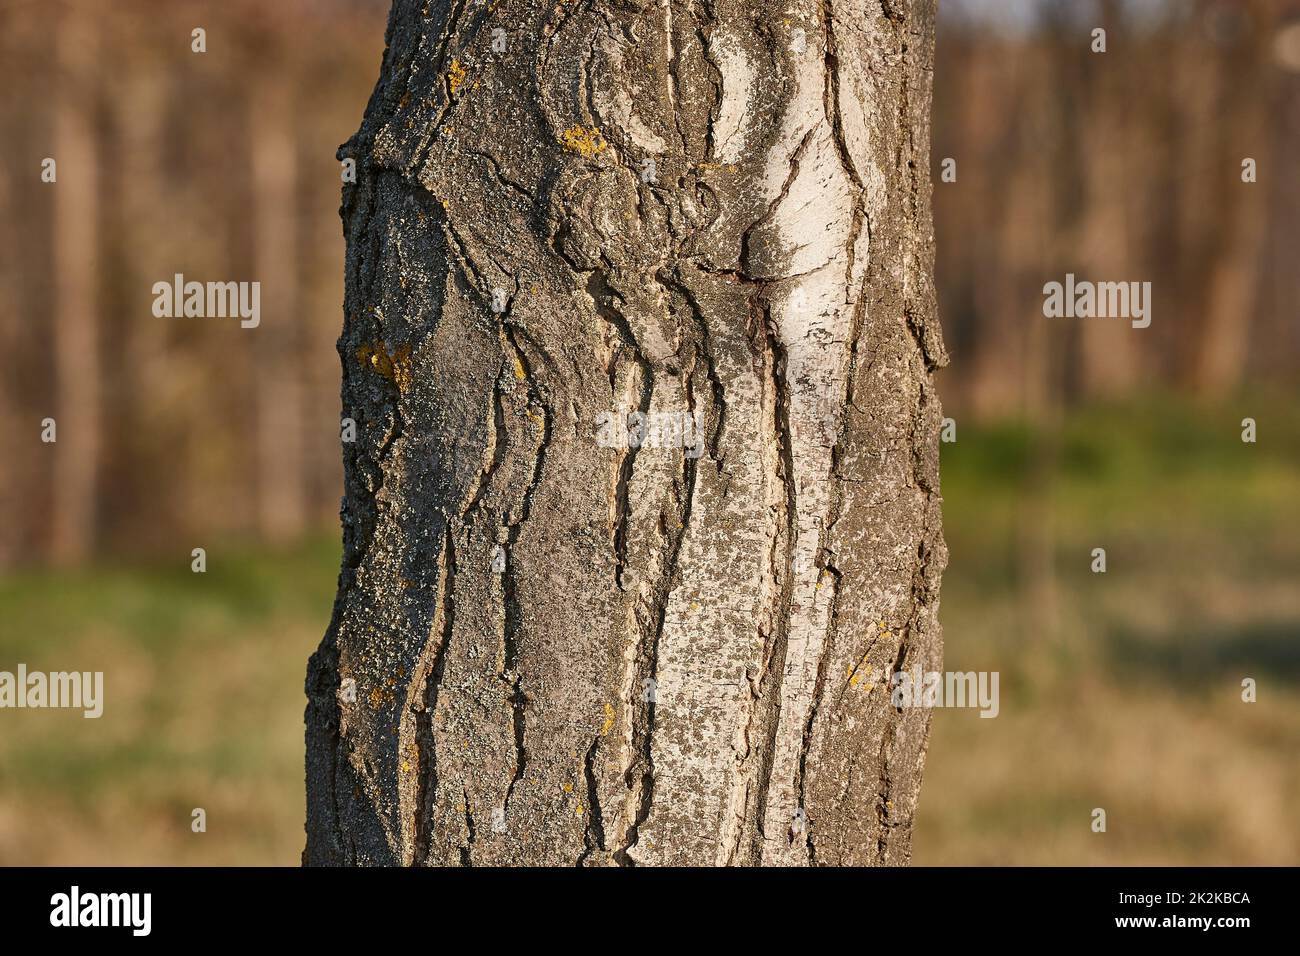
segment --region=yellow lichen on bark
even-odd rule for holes
[[[457,94],[467,78],[467,70],[458,59],[453,59],[447,74],[449,87],[450,91],[453,95]]]
[[[393,382],[400,391],[407,390],[411,381],[411,349],[409,345],[401,345],[389,353],[382,342],[374,344],[365,344],[356,350],[356,358],[361,365],[372,370],[387,380]]]
[[[561,135],[561,142],[565,149],[589,159],[603,152],[608,146],[599,129],[593,127],[589,128],[579,125],[575,125],[565,129]]]

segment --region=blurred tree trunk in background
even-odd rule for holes
[[[57,452],[54,456],[49,546],[51,559],[60,564],[78,563],[87,556],[95,542],[101,423],[100,366],[99,360],[98,215],[99,184],[96,129],[94,123],[96,89],[93,75],[95,28],[83,18],[71,14],[61,21],[55,41],[60,83],[54,96],[53,157],[57,164],[57,182],[48,186],[53,195],[52,268],[52,304]]]
[[[1083,201],[1077,246],[1084,273],[1096,281],[1126,281],[1148,277],[1135,275],[1130,236],[1129,205],[1136,198],[1125,183],[1136,175],[1131,162],[1132,137],[1127,80],[1133,66],[1122,56],[1092,60],[1093,73],[1081,111],[1080,138],[1087,155],[1081,171]],[[1130,393],[1139,378],[1137,332],[1126,322],[1089,321],[1080,327],[1079,387],[1089,397],[1112,398]],[[1123,38],[1118,0],[1101,0],[1098,23],[1112,37]]]
[[[21,326],[11,318],[17,314],[16,302],[18,298],[15,229],[0,230],[0,446],[15,449],[20,441],[31,441],[39,421],[17,414],[21,399],[14,371],[17,342]],[[0,471],[0,510],[6,517],[21,514],[19,503],[25,486],[30,480],[30,466],[20,470],[20,456],[15,456],[8,465]],[[0,537],[0,569],[12,566],[22,557],[21,534],[14,533],[13,525],[18,523],[10,520],[10,533]],[[12,199],[13,187],[8,177],[0,175],[0,222],[17,222],[16,209]],[[4,25],[3,10],[0,10],[0,36]]]
[[[941,415],[931,373],[946,360],[934,310],[929,141],[934,2],[803,2],[587,8],[505,0],[490,7],[397,0],[384,65],[360,131],[339,153],[358,162],[358,184],[344,188],[346,263],[343,411],[359,428],[345,449],[344,558],[332,624],[307,673],[307,864],[890,864],[906,862],[929,726],[929,709],[892,707],[887,682],[894,669],[939,669],[938,586],[946,555],[940,530],[937,441]],[[601,447],[632,411],[659,425],[699,420],[690,455],[664,434],[637,447]]]
[[[274,81],[249,92],[256,277],[262,284],[262,323],[255,353],[257,401],[258,524],[264,538],[278,543],[300,536],[307,522],[306,479],[304,472],[304,424],[299,329],[303,319],[298,309],[297,139],[295,135],[294,72],[284,66]],[[275,58],[282,65],[287,54],[280,48]]]
[[[1274,141],[1283,119],[1283,105],[1277,97],[1278,75],[1270,50],[1279,18],[1276,3],[1249,3],[1253,15],[1227,66],[1228,81],[1217,116],[1222,147],[1216,151],[1215,173],[1224,184],[1219,228],[1214,232],[1216,247],[1203,300],[1204,313],[1196,344],[1192,384],[1200,394],[1216,397],[1244,383],[1252,327],[1261,297],[1261,280],[1270,218],[1268,185],[1275,176],[1294,176],[1294,169],[1275,167]],[[1257,182],[1243,183],[1241,163],[1247,156],[1257,161]]]
[[[21,362],[19,346],[25,331],[18,320],[22,272],[18,257],[20,243],[15,228],[0,229],[0,445],[14,450],[37,433],[39,419],[25,413],[22,403],[24,396],[18,373]],[[27,543],[17,516],[23,513],[20,504],[25,490],[33,485],[32,476],[36,469],[35,456],[12,455],[0,474],[0,512],[6,516],[7,533],[0,534],[0,570],[20,562]],[[15,224],[20,221],[16,178],[0,174],[0,222]],[[0,4],[0,62],[8,62],[13,41],[12,11]],[[6,136],[9,129],[8,116],[0,112],[0,128]],[[35,167],[29,167],[30,174],[36,175]]]

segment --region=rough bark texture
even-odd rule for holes
[[[946,361],[935,313],[928,149],[934,2],[419,2],[396,0],[381,75],[360,130],[339,152],[357,160],[358,184],[345,187],[342,214],[348,245],[342,360],[344,414],[358,421],[357,442],[345,446],[344,557],[333,621],[307,675],[307,864],[893,864],[906,862],[929,726],[928,710],[893,708],[880,676],[900,667],[939,669],[938,585],[946,554],[940,531],[937,402],[931,372]],[[698,412],[705,450],[601,447],[596,438],[602,412]]]

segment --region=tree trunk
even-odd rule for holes
[[[930,713],[891,706],[887,679],[894,669],[939,669],[938,585],[944,562],[938,479],[939,407],[931,372],[946,361],[935,313],[928,158],[934,2],[478,4],[395,2],[381,75],[360,130],[339,152],[358,164],[341,209],[347,244],[342,400],[357,440],[345,445],[344,554],[333,620],[307,674],[307,864],[894,864],[907,862]],[[685,435],[612,442],[610,422],[639,411],[655,426],[684,423]]]

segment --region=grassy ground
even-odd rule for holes
[[[1291,403],[1262,399],[1231,408],[1191,408],[1157,401],[1076,415],[1068,419],[1046,464],[1030,430],[1011,426],[963,433],[944,449],[945,526],[951,554],[941,597],[948,669],[1001,671],[1001,715],[990,721],[969,710],[937,710],[914,850],[921,864],[1294,864],[1300,861],[1300,419]],[[1249,414],[1259,420],[1258,442],[1242,444],[1240,420]],[[1092,548],[1106,548],[1107,573],[1091,573]],[[1241,680],[1257,680],[1258,703],[1241,702]],[[1091,832],[1092,810],[1106,809],[1106,833]]]
[[[169,567],[102,568],[58,576],[37,573],[7,578],[0,585],[0,669],[11,670],[21,660],[32,670],[105,670],[105,710],[97,721],[69,711],[3,711],[0,720],[0,863],[81,864],[295,864],[303,842],[302,724],[305,663],[327,624],[339,554],[331,539],[285,553],[249,552],[209,546],[207,574],[192,574],[187,550]],[[191,832],[192,810],[206,810],[207,832]]]
[[[944,446],[945,519],[951,555],[942,606],[949,669],[1001,672],[1001,714],[989,721],[972,710],[937,710],[915,845],[917,863],[1297,863],[1300,842],[1300,418],[1285,402],[1256,400],[1241,408],[1203,409],[1153,402],[1071,416],[1050,449],[1023,426],[959,427],[958,442]],[[190,573],[188,550],[168,566],[103,567],[70,574],[32,572],[0,579],[0,668],[105,670],[107,707],[98,722],[60,710],[0,712],[0,863],[296,863],[302,842],[302,681],[305,661],[327,623],[338,560],[333,533],[288,553],[209,547],[207,575]],[[1251,413],[1260,420],[1259,443],[1241,444],[1239,421]],[[1241,678],[1258,681],[1258,704],[1240,702]],[[1107,549],[1107,573],[1088,570],[1096,546]],[[1105,835],[1089,829],[1095,806],[1108,811]],[[207,833],[191,833],[191,811],[207,812]]]

